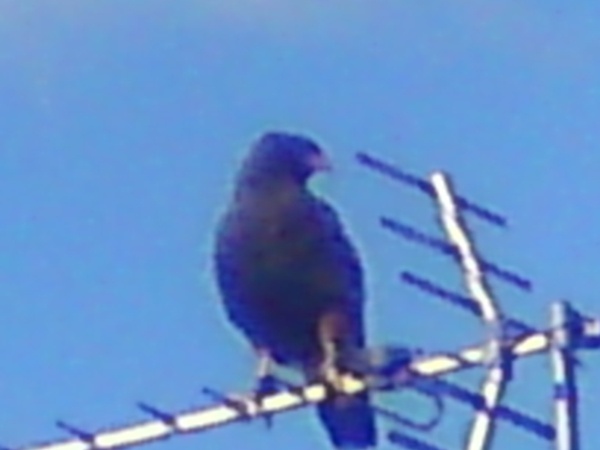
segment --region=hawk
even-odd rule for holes
[[[311,192],[307,184],[312,174],[330,168],[327,157],[315,142],[303,136],[280,132],[268,132],[255,141],[237,174],[233,196],[217,227],[214,260],[216,277],[226,315],[248,340],[258,356],[258,378],[263,379],[269,375],[273,363],[299,367],[309,381],[320,381],[335,385],[343,369],[343,355],[349,351],[365,348],[363,313],[365,298],[362,266],[357,253],[350,241],[337,214],[329,204]],[[335,448],[367,448],[376,446],[375,414],[369,405],[369,394],[364,392],[355,396],[336,395],[317,406],[318,414]]]

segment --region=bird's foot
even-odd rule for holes
[[[259,408],[262,408],[264,399],[277,391],[278,384],[276,379],[272,374],[273,364],[273,360],[269,352],[265,349],[259,348],[261,349],[257,349],[258,357],[257,379],[253,395],[253,399]],[[272,424],[272,415],[268,414],[264,416],[267,428],[271,428]]]
[[[344,373],[334,364],[327,361],[320,366],[320,377],[325,388],[327,397],[333,399],[335,403],[338,407],[343,407],[349,404],[352,400],[352,396],[346,395],[344,391],[345,384],[344,381]]]
[[[268,374],[258,378],[256,385],[256,388],[254,392],[255,398],[260,401],[261,401],[266,397],[275,393],[278,391],[278,381],[275,376]]]
[[[338,392],[343,391],[343,378],[339,366],[339,357],[338,346],[333,340],[323,339],[321,344],[323,349],[323,359],[320,366],[319,371],[320,378],[327,384],[329,388],[333,389]]]
[[[257,379],[255,390],[253,392],[253,399],[256,404],[258,408],[262,408],[264,404],[264,399],[269,396],[277,392],[278,385],[277,380],[273,375],[269,374],[265,374]],[[273,421],[272,418],[272,414],[264,414],[265,424],[269,430],[272,426]]]
[[[326,385],[328,389],[332,390],[335,392],[343,392],[344,385],[343,380],[343,375],[339,369],[333,361],[326,360],[320,367],[320,374],[321,378]]]

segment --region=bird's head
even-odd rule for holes
[[[329,160],[318,145],[307,137],[280,132],[268,132],[261,136],[253,145],[242,167],[241,173],[242,179],[257,181],[261,180],[268,181],[282,180],[300,185],[304,185],[315,172],[331,170],[331,166]]]

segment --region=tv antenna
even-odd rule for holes
[[[464,450],[487,450],[492,448],[496,420],[504,420],[554,444],[555,450],[581,450],[578,422],[578,396],[576,372],[577,359],[576,354],[581,349],[600,349],[600,320],[587,317],[577,311],[565,300],[552,302],[549,327],[539,329],[508,316],[500,309],[488,281],[488,275],[527,291],[532,289],[530,281],[481,257],[465,221],[467,213],[496,226],[507,227],[507,219],[455,193],[449,175],[438,170],[425,179],[409,174],[386,162],[365,153],[358,153],[357,158],[362,165],[420,191],[434,200],[445,239],[432,236],[390,217],[381,217],[380,222],[383,227],[403,237],[436,250],[450,257],[460,265],[467,294],[453,292],[420,275],[407,271],[401,272],[401,279],[413,287],[458,306],[481,318],[487,330],[485,343],[453,352],[424,355],[410,355],[397,349],[383,349],[383,358],[375,370],[361,377],[345,375],[342,390],[351,395],[367,389],[389,391],[409,386],[435,398],[448,397],[470,405],[475,412],[463,446]],[[177,412],[170,412],[144,402],[137,403],[138,409],[148,416],[146,420],[93,432],[62,421],[57,421],[57,426],[69,434],[69,438],[10,448],[3,450],[103,450],[128,448],[184,434],[196,433],[232,423],[263,418],[323,401],[327,395],[326,387],[320,384],[296,385],[279,379],[280,388],[257,404],[252,393],[240,396],[227,395],[205,387],[204,393],[213,400],[214,405]],[[517,359],[547,352],[551,356],[554,387],[554,421],[547,423],[500,403],[513,375],[512,366]],[[408,433],[403,428],[432,429],[440,420],[419,424],[404,416],[375,407],[377,412],[390,418],[401,428],[388,433],[389,442],[414,450],[443,450]],[[478,393],[443,379],[443,375],[479,366],[487,369]]]

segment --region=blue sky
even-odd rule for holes
[[[597,270],[600,218],[597,214],[600,162],[599,9],[597,2],[583,1],[567,5],[559,1],[431,2],[339,0],[294,2],[290,0],[198,0],[164,1],[0,0],[0,287],[0,374],[0,442],[11,447],[65,436],[52,425],[58,417],[90,430],[146,418],[132,406],[140,399],[174,411],[201,404],[201,386],[238,391],[250,386],[254,362],[240,336],[224,321],[210,270],[210,250],[214,224],[229,194],[236,164],[252,139],[269,128],[305,132],[324,145],[337,167],[334,174],[314,184],[340,211],[366,262],[370,296],[369,325],[372,342],[406,342],[432,350],[447,350],[482,341],[482,328],[476,320],[398,283],[397,272],[407,268],[454,289],[462,287],[457,269],[444,257],[395,237],[378,227],[378,215],[391,215],[438,235],[430,200],[356,165],[353,153],[365,150],[422,176],[438,168],[450,171],[461,193],[510,217],[510,232],[472,221],[484,256],[535,280],[532,295],[494,283],[504,310],[541,326],[547,323],[549,302],[566,297],[588,312],[599,315]],[[205,448],[298,449],[327,447],[311,410],[282,415],[270,434],[260,424],[234,426],[153,445],[166,449]],[[550,375],[547,357],[520,362],[507,396],[509,402],[550,420]],[[600,357],[589,353],[581,376],[584,450],[600,447],[593,419],[600,405]],[[470,416],[463,406],[449,405],[444,423],[427,440],[457,450]],[[544,443],[502,424],[495,448],[543,448]],[[401,397],[382,401],[426,416],[428,404]],[[476,384],[480,372],[455,377]]]

